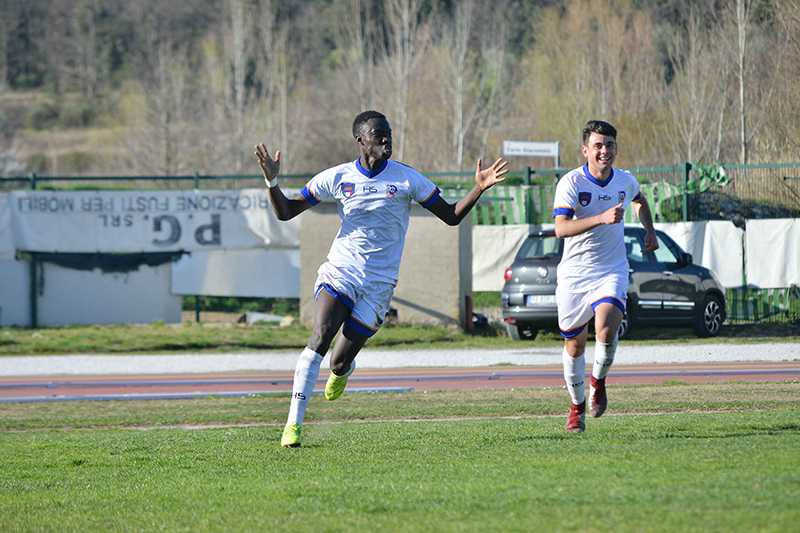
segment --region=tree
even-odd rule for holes
[[[227,103],[229,117],[233,123],[234,141],[232,148],[234,166],[233,170],[237,173],[241,173],[244,168],[245,152],[241,149],[245,144],[246,114],[247,93],[246,80],[248,29],[247,22],[250,16],[246,0],[227,0],[226,4],[227,12],[225,23],[225,36],[226,52],[232,78],[227,85],[228,93]]]
[[[137,61],[143,110],[135,118],[135,132],[127,142],[131,165],[139,172],[155,175],[176,175],[192,171],[192,147],[188,132],[188,123],[194,117],[191,112],[191,63],[187,46],[176,42],[164,17],[165,13],[154,6],[139,12],[140,34]]]
[[[340,10],[335,18],[333,35],[339,66],[345,71],[347,80],[351,80],[356,97],[358,110],[374,109],[376,101],[374,80],[376,59],[382,48],[381,44],[383,40],[382,28],[377,24],[373,14],[375,9],[374,0],[350,0],[341,4]]]
[[[654,38],[655,32],[650,14],[636,9],[631,0],[613,0],[609,2],[595,2],[588,0],[577,0],[567,4],[566,8],[555,7],[544,9],[534,28],[535,42],[522,67],[526,75],[521,84],[517,104],[520,108],[515,115],[526,122],[528,130],[533,127],[538,137],[561,141],[563,146],[577,148],[579,130],[588,119],[596,118],[609,120],[620,128],[625,147],[622,155],[663,157],[662,152],[643,140],[652,135],[652,123],[641,118],[652,114],[660,104],[663,89],[662,66],[659,62]],[[566,152],[568,164],[579,162],[579,151]],[[516,128],[522,129],[522,125],[515,121]]]
[[[670,115],[666,128],[675,160],[699,161],[712,159],[718,161],[725,113],[729,101],[728,88],[731,70],[727,55],[727,42],[719,37],[725,27],[714,23],[713,6],[709,4],[696,3],[686,6],[685,25],[674,27],[672,37],[667,44],[667,55],[674,74],[668,90],[668,108]],[[713,130],[717,135],[710,135]]]
[[[384,10],[388,36],[387,41],[388,45],[385,59],[391,84],[391,92],[394,110],[392,116],[397,159],[403,160],[407,139],[409,95],[413,73],[428,44],[428,30],[421,9],[421,0],[384,0]]]

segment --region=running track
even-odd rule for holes
[[[291,391],[293,372],[227,372],[199,374],[72,376],[0,377],[0,403],[69,401],[80,400],[122,400],[181,399],[211,395],[226,396],[243,396],[268,393],[287,393]],[[454,367],[378,369],[358,369],[349,381],[348,392],[404,392],[413,390],[492,389],[563,386],[563,377],[560,365],[542,366],[501,366],[460,368]],[[800,361],[747,363],[743,362],[702,364],[693,363],[675,364],[620,365],[612,368],[608,383],[625,384],[657,384],[673,381],[692,383],[743,381],[779,382],[800,379]],[[322,370],[316,391],[321,390],[327,377],[327,370]]]

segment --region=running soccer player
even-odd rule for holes
[[[618,341],[617,331],[626,309],[629,268],[624,242],[623,210],[631,204],[645,230],[645,248],[649,253],[658,247],[650,210],[646,200],[640,193],[638,182],[632,174],[612,167],[617,153],[617,130],[606,121],[590,120],[582,130],[582,153],[586,160],[584,165],[565,174],[558,182],[554,202],[555,231],[557,236],[565,239],[563,255],[558,267],[556,295],[559,327],[565,342],[562,356],[564,376],[571,401],[566,427],[567,432],[582,432],[585,428],[585,351],[588,334],[587,325],[593,315],[595,320],[595,354],[591,377],[589,400],[592,417],[600,417],[607,408],[606,377],[613,361]]]
[[[306,347],[297,361],[288,419],[282,435],[281,446],[298,448],[306,408],[318,376],[321,362],[340,329],[330,360],[331,373],[325,386],[324,397],[331,401],[341,396],[355,367],[355,357],[368,339],[379,329],[387,313],[397,278],[408,224],[411,201],[416,201],[448,225],[455,226],[465,217],[484,191],[503,180],[508,171],[507,162],[500,158],[485,170],[478,159],[474,178],[475,186],[457,203],[451,204],[444,200],[435,184],[413,168],[390,159],[392,152],[392,133],[387,117],[376,111],[364,111],[354,118],[352,133],[359,151],[358,159],[321,171],[309,181],[297,199],[287,199],[279,188],[277,179],[281,158],[280,150],[272,157],[264,144],[257,145],[255,153],[267,185],[272,207],[280,220],[289,220],[323,200],[334,200],[339,203],[340,229],[331,246],[326,261],[319,268],[315,288],[314,326]]]

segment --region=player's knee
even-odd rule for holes
[[[326,353],[336,333],[336,330],[329,326],[324,324],[314,325],[308,341],[307,346],[318,354],[323,355]]]
[[[568,355],[574,358],[582,355],[585,351],[586,343],[586,339],[571,339],[565,342],[565,348]]]

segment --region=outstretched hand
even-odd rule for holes
[[[475,180],[476,184],[482,192],[486,190],[505,179],[505,176],[508,172],[508,162],[501,158],[498,158],[493,164],[485,169],[481,169],[481,159],[478,160],[476,165]]]
[[[255,147],[255,153],[265,179],[267,182],[271,181],[277,177],[280,169],[281,153],[279,150],[275,152],[275,159],[272,158],[264,144],[257,144]]]

